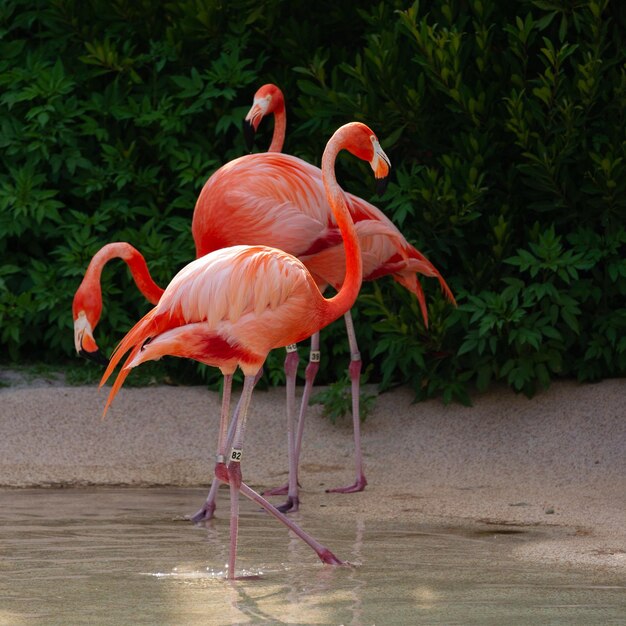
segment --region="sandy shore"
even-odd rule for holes
[[[326,494],[323,489],[353,482],[352,432],[349,420],[334,426],[321,416],[319,407],[312,407],[305,435],[301,473],[302,507],[323,505],[329,516],[411,520],[440,525],[486,524],[551,527],[558,531],[550,539],[524,543],[514,552],[517,558],[574,567],[585,567],[626,577],[626,379],[618,379],[591,385],[560,383],[531,400],[502,389],[475,398],[474,407],[443,406],[438,400],[413,405],[410,391],[401,389],[379,396],[375,410],[362,427],[368,485],[364,492],[351,495]],[[27,381],[11,372],[0,371],[0,382],[11,384],[0,388],[0,487],[18,487],[84,485],[205,485],[211,474],[219,408],[219,395],[198,387],[123,388],[106,419],[100,419],[107,393],[94,387],[68,387],[61,382],[42,379]],[[284,482],[286,475],[283,389],[255,393],[248,427],[243,468],[244,478],[258,489]]]

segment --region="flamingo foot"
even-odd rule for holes
[[[193,515],[189,518],[192,523],[198,523],[204,521],[208,521],[214,518],[216,506],[214,501],[212,502],[205,502],[203,506]]]
[[[357,479],[354,484],[348,486],[329,489],[326,490],[326,493],[355,493],[363,491],[367,485],[367,481],[363,473]]]
[[[297,512],[299,509],[299,496],[289,496],[286,502],[282,505],[276,507],[279,511],[283,513],[292,512]]]
[[[321,561],[326,564],[333,565],[346,565],[349,563],[344,562],[334,555],[331,551],[327,549],[320,550],[317,554]]]

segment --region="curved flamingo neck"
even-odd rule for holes
[[[141,292],[151,304],[156,304],[160,299],[164,290],[154,282],[151,276],[145,260],[139,251],[131,245],[125,242],[116,242],[105,245],[95,256],[92,262],[94,265],[94,273],[99,281],[102,269],[107,262],[114,258],[120,258],[127,264],[130,270],[134,281]]]
[[[268,149],[268,152],[282,152],[286,134],[286,112],[284,102],[282,99],[274,111],[274,127],[271,144]]]
[[[132,250],[131,256],[127,257],[121,257],[127,264],[131,272],[133,278],[138,288],[150,303],[154,304],[158,303],[164,291],[160,286],[155,283],[151,276],[144,258],[137,250],[129,246]]]
[[[164,290],[156,284],[150,274],[144,258],[133,246],[124,242],[114,242],[103,246],[94,256],[90,262],[82,282],[74,298],[74,317],[78,315],[80,309],[89,309],[92,316],[98,318],[102,307],[101,284],[101,276],[103,268],[109,261],[115,258],[120,258],[128,265],[134,281],[141,292],[151,304],[157,304]]]
[[[344,282],[335,296],[326,300],[324,315],[326,319],[325,323],[329,323],[347,312],[353,305],[358,295],[362,282],[362,263],[360,246],[351,217],[347,208],[344,193],[337,182],[335,174],[335,163],[338,153],[345,148],[349,139],[347,130],[342,128],[330,140],[323,154],[321,171],[328,201],[335,216],[337,224],[342,236],[346,258],[346,272]]]

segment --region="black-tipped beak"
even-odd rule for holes
[[[80,355],[85,358],[100,365],[105,366],[109,365],[109,360],[105,357],[99,349],[95,351],[91,352],[87,351],[83,347],[79,352]]]
[[[376,191],[377,195],[381,196],[384,195],[385,191],[386,191],[389,179],[389,175],[385,176],[386,177],[376,179]]]
[[[248,151],[251,152],[254,146],[255,130],[253,125],[251,121],[244,119],[242,125],[244,137]]]

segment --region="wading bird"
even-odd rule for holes
[[[241,464],[248,409],[256,377],[270,350],[301,341],[341,316],[352,306],[358,294],[362,279],[362,266],[359,242],[346,202],[346,197],[336,181],[334,167],[337,154],[344,149],[361,159],[369,162],[377,179],[385,179],[389,172],[389,162],[373,132],[365,124],[354,122],[340,127],[329,140],[322,157],[322,176],[324,188],[345,247],[345,279],[333,298],[324,298],[315,279],[299,259],[279,249],[261,245],[239,245],[214,251],[195,260],[180,271],[167,287],[156,306],[131,329],[116,348],[101,381],[102,386],[126,353],[130,352],[111,389],[104,411],[106,412],[131,369],[144,362],[168,355],[190,358],[220,369],[224,377],[224,385],[215,476],[230,486],[231,508],[228,578],[235,579],[235,562],[237,549],[239,493],[251,498],[298,533],[316,552],[324,563],[341,564],[340,560],[296,526],[274,507],[242,482]],[[232,377],[237,367],[243,371],[244,379],[239,416],[230,452],[226,447]]]
[[[225,165],[209,178],[201,192],[194,211],[192,229],[198,256],[227,245],[246,244],[264,244],[279,248],[296,256],[306,265],[322,291],[329,285],[336,289],[342,285],[346,271],[342,237],[324,192],[320,169],[292,156],[281,153],[285,136],[286,122],[285,102],[281,90],[273,84],[266,84],[255,93],[253,104],[244,121],[244,133],[250,145],[263,117],[274,114],[274,131],[268,152],[244,156]],[[409,244],[392,222],[375,206],[351,194],[345,194],[345,200],[356,230],[362,253],[364,280],[372,280],[388,275],[416,295],[426,324],[428,320],[424,293],[416,274],[437,278],[446,296],[454,303],[454,297],[441,275],[422,253]],[[288,494],[288,500],[281,510],[297,510],[299,504],[297,473],[306,410],[320,360],[319,333],[311,337],[311,349],[299,414],[297,436],[294,427],[295,392],[298,357],[295,345],[289,346],[285,362],[287,397],[289,464],[289,482],[287,486],[268,491],[266,495]],[[361,491],[366,485],[361,448],[359,407],[361,359],[350,311],[344,315],[351,355],[349,369],[351,384],[356,477],[353,484],[328,490],[345,493]],[[204,505],[191,519],[197,521],[212,518],[215,507],[216,486],[214,483]]]

